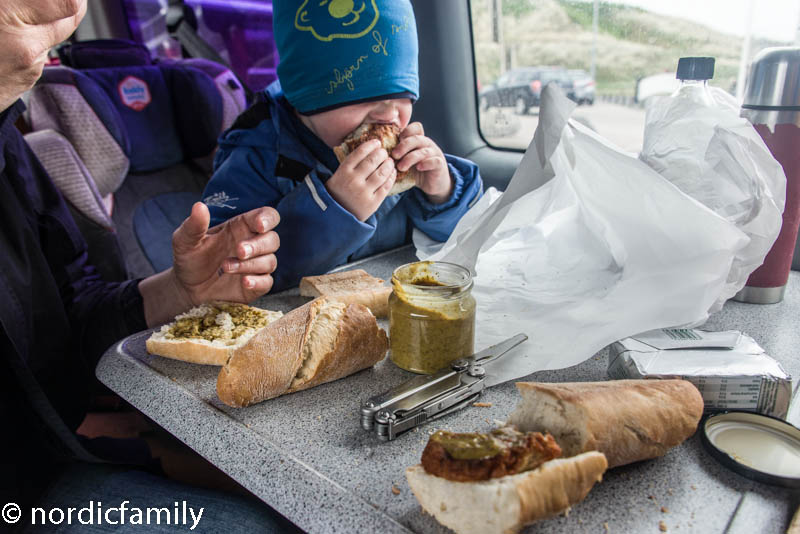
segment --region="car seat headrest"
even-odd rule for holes
[[[164,168],[188,159],[207,155],[213,150],[222,127],[223,100],[213,79],[200,70],[174,62],[151,65],[94,68],[78,71],[66,67],[48,68],[31,93],[31,122],[34,130],[50,127],[60,132],[73,142],[76,133],[80,138],[87,137],[76,132],[75,123],[86,123],[84,115],[103,110],[100,124],[106,128],[130,161],[130,170],[134,172],[146,172]],[[69,93],[73,98],[80,97],[85,99],[79,106],[82,111],[64,114],[64,106],[45,106],[38,102],[41,95],[45,100],[53,98],[53,93]],[[101,180],[95,172],[95,165],[85,162],[95,179]],[[76,146],[76,150],[83,159],[86,147]],[[53,117],[60,114],[66,117]]]

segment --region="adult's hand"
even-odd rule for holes
[[[273,229],[279,222],[278,212],[270,207],[259,208],[240,215],[209,229],[210,216],[206,205],[198,202],[194,204],[191,214],[173,234],[174,267],[140,282],[139,288],[144,300],[145,315],[148,325],[153,326],[169,321],[176,315],[195,305],[213,300],[223,300],[247,303],[271,290],[273,282],[271,274],[277,266],[275,254],[279,246],[279,237]]]
[[[6,109],[31,87],[41,75],[49,49],[60,43],[72,34],[85,14],[87,7],[86,0],[2,0],[0,11],[0,112]]]
[[[174,271],[177,280],[186,291],[192,305],[211,300],[222,300],[249,302],[270,291],[273,281],[271,275],[277,265],[275,254],[279,246],[279,236],[273,229],[279,222],[278,212],[270,207],[259,208],[240,215],[212,228],[208,228],[210,217],[207,206],[199,202],[193,206],[191,214],[173,234]]]

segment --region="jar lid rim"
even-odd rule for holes
[[[461,265],[452,262],[438,261],[419,261],[404,264],[395,268],[392,273],[392,279],[405,286],[410,286],[416,288],[423,288],[428,291],[440,291],[465,290],[471,288],[474,282],[471,271],[467,268]],[[437,266],[444,266],[460,271],[465,275],[462,282],[451,284],[445,284],[438,286],[434,286],[423,284],[416,284],[404,281],[397,276],[398,272],[413,265],[423,263],[429,263],[432,267]]]

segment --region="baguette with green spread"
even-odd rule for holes
[[[265,310],[239,303],[217,301],[200,305],[176,317],[174,322],[163,326],[146,341],[146,348],[149,353],[198,364],[217,365],[225,365],[233,350],[242,346],[267,325],[282,316],[281,312]]]

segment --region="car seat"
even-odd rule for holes
[[[192,204],[199,199],[211,172],[211,162],[219,134],[246,108],[244,92],[231,71],[216,63],[202,59],[153,62],[144,46],[118,39],[77,43],[58,51],[63,65],[47,68],[28,96],[28,119],[32,132],[25,137],[66,199],[88,243],[90,260],[108,280],[147,276],[172,265],[171,232],[188,216]]]

